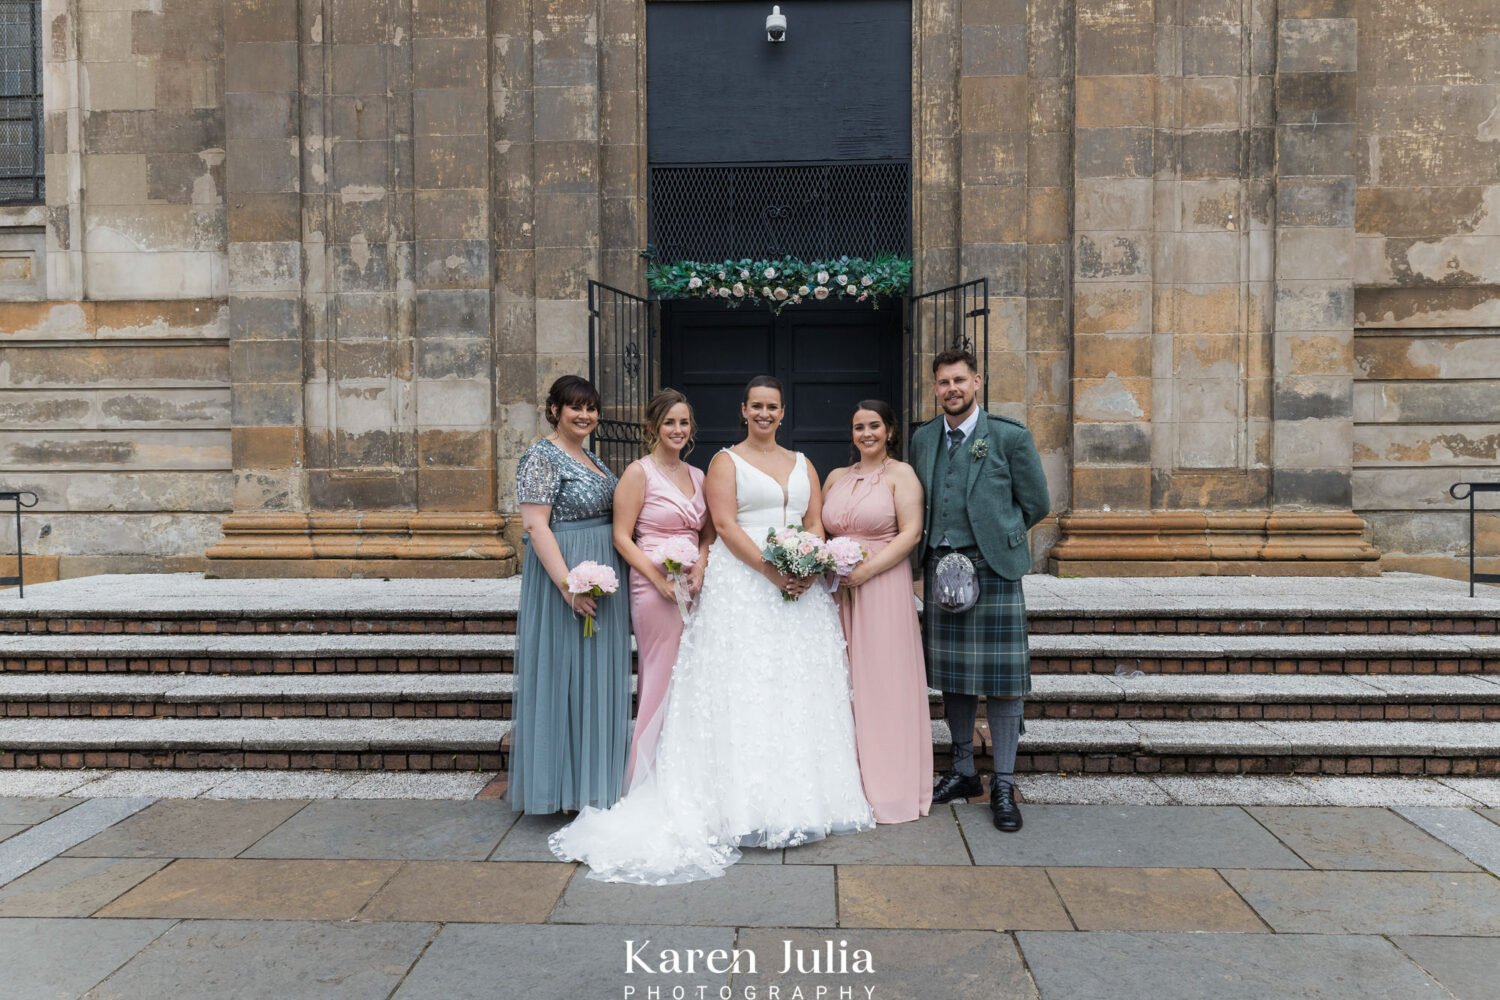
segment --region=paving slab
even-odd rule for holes
[[[1475,866],[1460,854],[1388,809],[1335,807],[1253,807],[1246,810],[1313,868],[1378,871],[1473,871]]]
[[[1500,826],[1470,810],[1450,808],[1403,807],[1396,810],[1400,815],[1477,864],[1495,874],[1500,874]]]
[[[186,859],[172,863],[99,912],[102,917],[177,917],[193,919],[333,920],[352,919],[401,866],[395,861],[310,860]]]
[[[1336,777],[1305,777],[1300,779],[1326,804],[1351,807],[1366,806],[1470,806],[1474,801],[1465,794],[1434,779],[1420,778]]]
[[[30,828],[29,824],[4,824],[0,826],[0,841],[3,841]]]
[[[120,770],[100,774],[96,779],[70,789],[66,794],[72,797],[94,798],[99,797],[141,797],[191,799],[199,796],[236,773],[231,771],[207,770]]]
[[[1437,778],[1439,782],[1450,789],[1456,791],[1479,804],[1492,807],[1500,807],[1500,779],[1486,778]]]
[[[462,800],[473,799],[496,775],[492,772],[459,772],[455,773],[411,772],[402,773],[376,772],[368,775],[338,793],[338,797],[353,799],[443,799]]]
[[[791,865],[734,865],[721,877],[686,884],[646,887],[588,879],[585,869],[578,869],[551,918],[554,923],[664,923],[712,926],[778,926],[833,927],[838,919],[833,866]]]
[[[1332,935],[1255,935],[1231,934],[1101,933],[1061,934],[1029,932],[1016,937],[1044,1000],[1335,1000],[1449,1000],[1448,994],[1383,938]]]
[[[522,861],[555,862],[559,860],[550,850],[547,840],[550,835],[571,821],[571,817],[560,814],[545,815],[521,815],[508,830],[489,860],[494,861]]]
[[[1158,868],[1051,868],[1047,872],[1079,930],[1090,931],[1263,932],[1267,927],[1218,873],[1210,869]]]
[[[852,835],[835,836],[807,845],[785,850],[785,864],[940,865],[972,865],[971,858],[950,806],[935,806],[931,815],[907,823],[878,825],[874,830]]]
[[[150,805],[154,800],[147,798],[129,799],[97,799],[82,803],[77,807],[15,835],[0,844],[0,885],[7,883]]]
[[[1304,863],[1241,809],[1232,807],[1200,806],[1041,805],[1024,807],[1024,829],[1011,835],[994,830],[988,806],[957,806],[956,810],[975,861],[979,865],[1085,867],[1305,868]]]
[[[1492,938],[1425,936],[1399,936],[1390,938],[1393,943],[1443,986],[1458,1000],[1493,1000],[1500,992],[1495,970],[1500,969],[1500,939]]]
[[[950,866],[847,866],[839,868],[838,893],[840,926],[927,929],[1011,930],[1016,929],[1071,929],[1073,925],[1044,869],[994,868],[975,869]]]
[[[1479,814],[1487,818],[1496,824],[1500,824],[1500,809],[1485,809],[1479,810]]]
[[[1305,784],[1296,778],[1275,776],[1156,776],[1155,783],[1171,800],[1185,805],[1320,805],[1324,800]]]
[[[571,864],[459,862],[416,861],[407,863],[372,899],[360,915],[360,920],[410,920],[476,923],[545,923],[577,868]]]
[[[310,803],[291,819],[242,853],[246,858],[314,858],[464,860],[484,861],[518,817],[501,801],[415,801],[335,799]]]
[[[17,998],[78,998],[173,925],[171,920],[125,920],[14,918],[0,920],[0,962],[3,966],[5,996]]]
[[[1021,803],[1052,804],[1167,804],[1172,801],[1151,778],[1131,776],[1071,776],[1038,774],[1020,776],[1017,783]]]
[[[741,848],[741,857],[737,864],[780,864],[784,863],[786,852],[782,849],[748,848]]]
[[[202,793],[202,798],[222,800],[264,800],[287,799],[313,800],[333,798],[360,780],[363,773],[286,771],[240,772]]]
[[[727,984],[728,976],[702,972],[690,976],[659,973],[662,949],[732,950],[735,945],[735,931],[731,927],[502,925],[451,924],[443,928],[394,996],[394,1000],[574,1000],[586,997],[623,997],[627,986],[635,987],[634,997],[644,1000],[652,988],[660,989],[659,997],[671,997],[673,986],[693,987],[685,996],[698,997],[697,985],[706,987],[705,995],[717,997],[719,987]],[[649,957],[650,974],[639,969],[626,976],[626,941]]]
[[[60,797],[29,797],[25,798],[0,798],[0,824],[29,826],[51,818],[78,804],[78,800]]]
[[[0,796],[13,797],[47,797],[60,796],[81,785],[88,783],[109,772],[94,769],[82,770],[44,770],[18,769],[0,772]]]
[[[792,996],[798,987],[806,998],[818,996],[831,1000],[850,987],[855,997],[865,997],[864,986],[873,986],[880,1000],[995,1000],[1036,1000],[1038,994],[1010,935],[987,931],[858,929],[831,933],[793,929],[747,929],[740,932],[735,946],[757,955],[757,974],[733,974],[734,995],[745,997],[748,988],[755,987],[757,996],[768,997],[771,985],[780,988],[782,997]],[[852,956],[856,949],[869,952],[874,973],[814,974],[799,972],[801,968],[812,969],[812,954],[825,951],[832,940],[837,957],[840,943],[847,943],[844,952]],[[789,967],[786,958],[788,940],[793,954]],[[796,963],[799,952],[807,961],[802,967]]]
[[[69,857],[91,857],[227,858],[236,856],[296,814],[305,804],[300,801],[254,802],[243,801],[161,800],[67,851]]]
[[[25,916],[48,917],[87,917],[165,866],[169,861],[159,859],[69,858],[59,856],[0,888],[0,917]]]
[[[1224,877],[1277,933],[1426,934],[1500,936],[1500,881],[1486,873],[1453,873],[1224,870]]]
[[[229,921],[186,921],[177,924],[85,996],[87,1000],[130,1000],[145,997],[169,998],[210,997],[220,1000],[260,1000],[267,997],[295,997],[299,1000],[385,1000],[438,930],[431,924],[399,923],[374,924]]]

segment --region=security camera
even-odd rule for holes
[[[783,42],[786,36],[787,26],[787,19],[780,11],[780,6],[774,6],[771,14],[767,16],[765,24],[768,41],[775,43]]]

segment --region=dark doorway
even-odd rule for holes
[[[901,391],[903,312],[898,301],[873,309],[866,305],[808,303],[786,308],[778,317],[765,309],[728,307],[708,302],[663,302],[662,307],[663,353],[662,385],[682,390],[694,404],[699,426],[697,448],[689,460],[704,469],[717,450],[743,439],[739,409],[745,383],[756,374],[774,374],[786,386],[788,411],[779,439],[784,446],[805,452],[821,475],[849,462],[849,418],[858,400],[875,397],[887,401],[899,414],[902,404]]]

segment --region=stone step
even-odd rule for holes
[[[202,675],[186,674],[0,673],[0,717],[271,718],[510,718],[515,676],[507,673],[449,674],[380,674]],[[1027,702],[1028,718],[1114,719],[1363,720],[1500,721],[1500,675],[1405,676],[1207,675],[1155,675],[1039,674]],[[929,690],[932,717],[941,717],[941,695]]]
[[[207,580],[196,574],[104,576],[33,585],[25,600],[0,599],[0,633],[39,634],[485,634],[514,632],[520,580],[297,580],[294,587],[277,580]],[[1071,579],[1032,575],[1023,581],[1032,630],[1038,634],[1327,635],[1500,634],[1500,591],[1482,587],[1478,597],[1469,598],[1464,584],[1412,574],[1388,574],[1370,579],[1283,578]]]
[[[218,673],[241,674],[382,673],[492,673],[512,670],[517,636],[505,634],[364,634],[166,635],[0,635],[0,673]],[[1242,635],[1238,636],[1037,634],[1030,639],[1034,674],[1108,674],[1138,670],[1151,674],[1416,674],[1421,675],[1500,674],[1500,636],[1467,635],[1345,636]]]
[[[0,769],[80,767],[491,770],[502,767],[508,720],[190,719],[0,719]],[[1500,775],[1500,723],[1346,722],[1225,722],[1036,720],[1027,724],[1017,770],[1113,773],[1231,773]],[[934,720],[931,727],[940,766],[952,750],[945,722]],[[988,735],[982,725],[977,736],[981,757],[988,753]]]

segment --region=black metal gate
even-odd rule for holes
[[[659,361],[657,325],[653,302],[616,288],[591,280],[588,284],[589,327],[589,377],[602,395],[601,420],[593,438],[594,451],[618,474],[643,452],[641,425],[646,405],[656,390]]]
[[[905,358],[904,397],[905,416],[909,432],[931,416],[934,406],[931,390],[930,365],[933,357],[945,350],[961,348],[972,352],[979,361],[982,373],[988,373],[989,343],[989,325],[988,278],[979,278],[970,281],[913,296],[909,300]],[[980,403],[988,410],[989,389],[987,378],[983,384]]]

